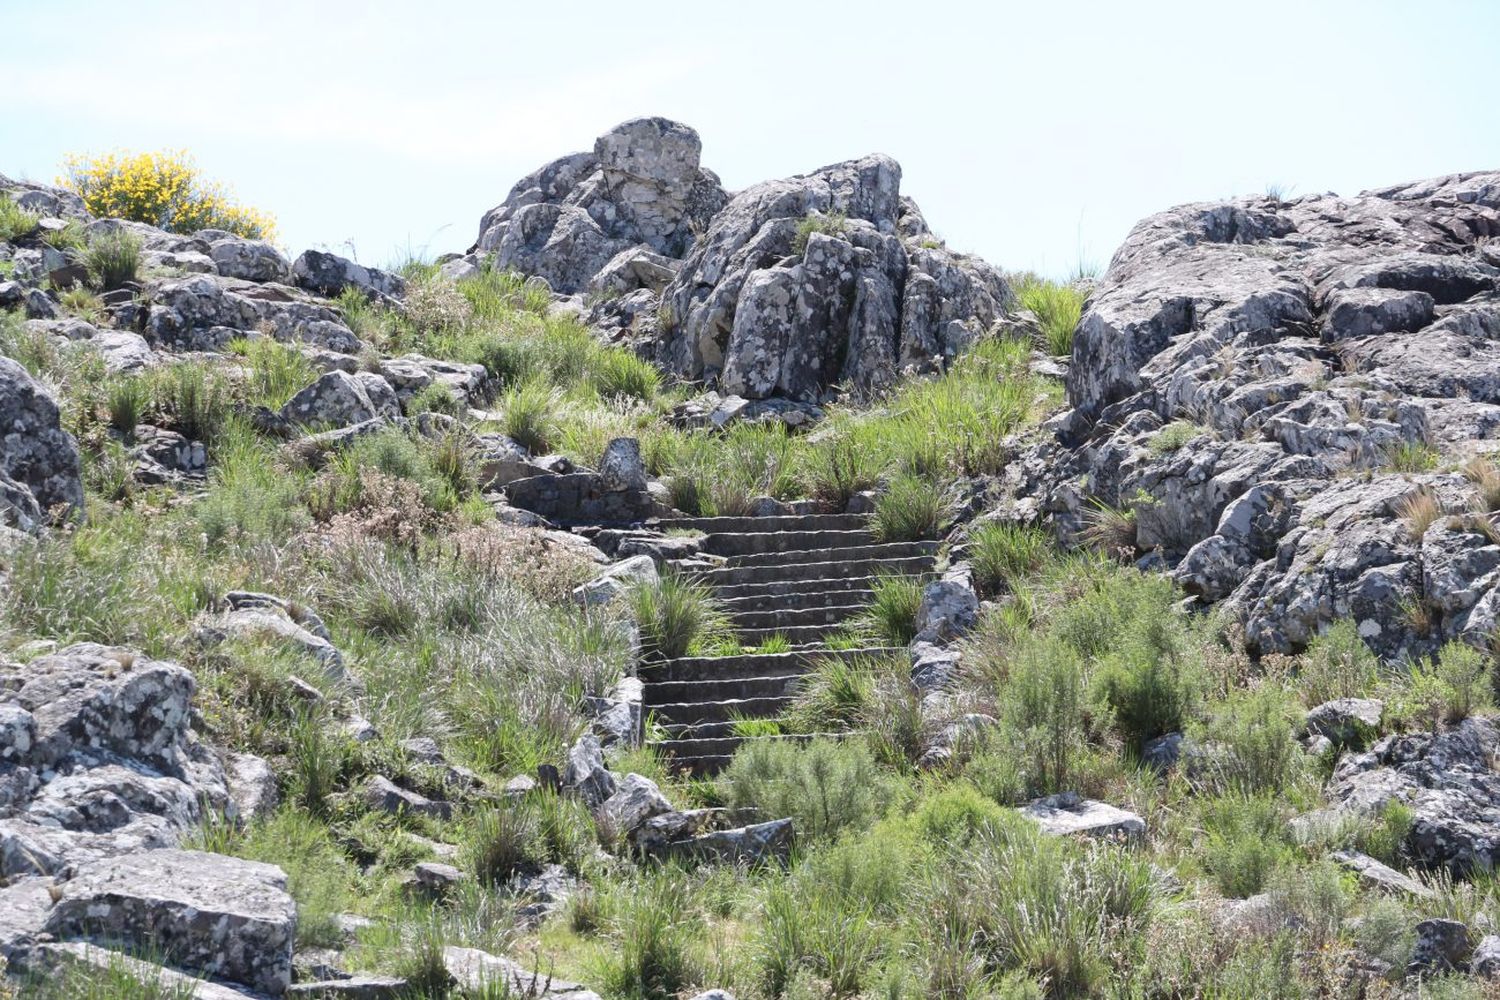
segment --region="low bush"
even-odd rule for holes
[[[1253,689],[1234,692],[1210,711],[1207,721],[1188,730],[1198,745],[1212,749],[1205,754],[1194,780],[1197,784],[1219,792],[1232,792],[1247,796],[1280,793],[1292,788],[1305,774],[1305,755],[1295,738],[1296,722],[1300,717],[1284,691],[1267,681]]]
[[[1024,764],[1028,787],[1043,795],[1068,790],[1086,744],[1086,679],[1083,661],[1072,647],[1052,636],[1022,640],[1009,660],[1009,677],[999,694],[1002,715],[1014,740],[1016,754]]]
[[[230,415],[233,398],[233,388],[225,376],[209,364],[200,362],[181,362],[157,370],[154,374],[154,395],[162,415],[176,431],[189,439],[212,446]]]
[[[229,350],[243,359],[248,370],[247,389],[247,402],[277,411],[298,392],[315,381],[320,373],[302,352],[269,336],[230,341]]]
[[[0,193],[0,242],[14,243],[32,234],[36,229],[41,215],[22,208],[8,195]]]
[[[1297,661],[1297,686],[1305,704],[1311,708],[1333,699],[1368,696],[1379,682],[1380,662],[1359,634],[1356,624],[1352,620],[1345,619],[1336,622],[1310,643],[1307,650]]]
[[[766,819],[792,817],[798,837],[810,843],[828,839],[845,829],[862,829],[874,820],[888,788],[867,748],[858,742],[815,739],[803,746],[792,742],[765,740],[748,742],[738,750],[718,782],[726,803],[732,808],[757,809]]]
[[[1182,623],[1169,607],[1147,605],[1143,614],[1130,618],[1117,637],[1115,647],[1098,660],[1093,679],[1096,696],[1104,703],[1130,754],[1138,753],[1146,741],[1166,733],[1180,730],[1200,705],[1207,683],[1201,668],[1201,658]]]
[[[1199,807],[1205,835],[1201,849],[1203,867],[1216,882],[1219,892],[1227,897],[1245,898],[1261,892],[1278,869],[1295,859],[1286,837],[1288,815],[1284,805],[1271,797],[1231,795],[1208,800]]]
[[[975,583],[984,595],[993,596],[1008,588],[1014,590],[1016,581],[1037,570],[1051,549],[1050,539],[1043,529],[1007,522],[987,522],[969,534],[967,553],[975,574]]]

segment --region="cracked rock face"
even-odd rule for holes
[[[1206,602],[1223,601],[1245,623],[1251,646],[1264,652],[1297,652],[1338,617],[1353,617],[1370,645],[1387,658],[1426,653],[1448,638],[1481,639],[1495,627],[1497,552],[1474,523],[1442,517],[1417,538],[1402,514],[1421,493],[1436,497],[1444,513],[1468,511],[1475,491],[1460,475],[1420,472],[1431,449],[1456,462],[1491,449],[1500,421],[1500,250],[1500,173],[1457,175],[1344,197],[1323,194],[1286,202],[1264,197],[1180,206],[1138,223],[1084,307],[1066,383],[1070,411],[1048,423],[1055,436],[1012,466],[1016,481],[1067,538],[1077,534],[1093,501],[1135,512],[1137,554],[1156,552],[1187,590]],[[1190,433],[1158,438],[1167,424],[1188,424]]]
[[[42,524],[54,509],[81,510],[84,498],[81,477],[81,465],[76,441],[61,425],[59,408],[49,392],[16,362],[0,356],[0,524],[31,531]]]

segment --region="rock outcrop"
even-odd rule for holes
[[[1500,612],[1500,552],[1469,519],[1440,517],[1416,535],[1403,515],[1414,498],[1430,493],[1445,513],[1469,510],[1475,492],[1461,475],[1422,471],[1480,453],[1500,427],[1500,242],[1500,173],[1457,175],[1344,197],[1256,198],[1177,207],[1138,223],[1086,304],[1066,381],[1070,410],[1048,424],[1056,438],[1025,456],[1012,470],[1026,499],[1017,511],[1052,518],[1066,538],[1083,530],[1097,503],[1125,511],[1134,519],[1136,553],[1151,553],[1205,602],[1223,601],[1245,622],[1250,645],[1266,653],[1298,651],[1335,618],[1353,617],[1370,645],[1386,657],[1425,652],[1445,638],[1489,635]]]
[[[0,356],[0,524],[30,531],[42,524],[55,510],[65,513],[83,508],[83,493],[80,458],[74,437],[62,428],[58,406],[48,391],[16,362]]]
[[[558,294],[589,293],[588,318],[599,327],[623,329],[669,369],[746,399],[819,400],[835,383],[866,391],[886,384],[903,370],[931,370],[998,321],[1011,295],[1001,273],[981,260],[950,252],[932,235],[914,202],[900,193],[901,168],[888,156],[867,156],[727,195],[713,174],[700,166],[700,137],[689,127],[657,117],[627,121],[599,138],[593,152],[563,156],[518,182],[503,203],[483,216],[479,239],[466,256],[445,263],[448,274],[469,273],[483,260],[545,279]]]

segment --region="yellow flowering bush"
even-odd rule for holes
[[[95,155],[70,155],[65,158],[59,184],[79,193],[92,215],[143,222],[171,232],[187,234],[203,229],[221,229],[242,237],[275,241],[275,220],[271,215],[236,203],[224,186],[204,180],[186,150]]]

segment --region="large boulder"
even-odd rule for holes
[[[395,392],[384,378],[371,372],[348,373],[338,369],[326,373],[292,397],[282,408],[280,417],[293,424],[318,428],[344,428],[374,420],[390,420],[401,416],[400,408]]]
[[[291,265],[291,279],[300,287],[329,298],[337,297],[347,288],[353,288],[372,298],[399,298],[405,295],[405,282],[401,277],[373,268],[366,267],[348,259],[325,251],[306,250]]]
[[[84,501],[81,477],[81,464],[76,441],[61,425],[59,407],[47,390],[16,362],[0,356],[0,523],[29,530],[41,525],[55,511],[67,512],[81,510]]]
[[[46,931],[61,938],[91,938],[123,944],[139,952],[165,952],[175,966],[242,984],[278,997],[290,984],[297,907],[286,891],[286,875],[275,866],[202,852],[164,849],[103,860],[82,867],[61,889],[59,899],[46,918]]]
[[[651,265],[651,254],[680,259],[726,198],[716,176],[700,167],[701,142],[694,129],[663,118],[640,118],[623,123],[597,139],[593,152],[571,154],[550,163],[518,182],[503,203],[484,215],[474,253],[494,253],[495,265],[544,277],[555,291],[577,293],[590,285],[622,291],[661,280],[661,271],[671,265]],[[621,255],[646,261],[646,271],[634,279],[594,278],[601,272],[623,273],[625,264],[612,262]]]
[[[787,179],[762,183],[737,194],[715,218],[664,292],[658,360],[692,378],[717,378],[722,390],[749,398],[776,396],[813,401],[832,383],[846,381],[863,390],[883,385],[902,369],[924,370],[941,364],[1001,317],[1010,293],[1000,273],[981,261],[949,252],[933,239],[913,202],[900,196],[901,167],[889,157],[874,155]]]
[[[81,643],[38,658],[19,668],[0,668],[0,864],[0,878],[64,873],[73,866],[124,853],[170,846],[205,819],[207,809],[236,815],[221,762],[190,729],[193,677],[180,666],[124,649]]]

